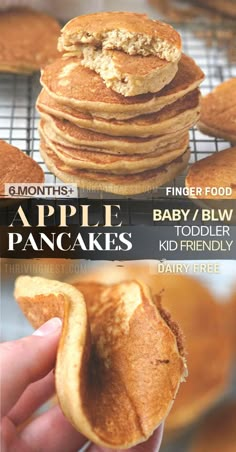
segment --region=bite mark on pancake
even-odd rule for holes
[[[120,50],[131,55],[140,55],[144,56],[155,55],[168,61],[176,61],[180,57],[182,45],[180,34],[169,25],[157,20],[150,20],[146,14],[141,14],[126,12],[102,12],[78,17],[73,19],[64,26],[58,45],[59,51],[73,52],[77,50],[79,52],[83,45],[88,45],[98,48]]]
[[[169,63],[157,57],[150,56],[145,58],[139,55],[131,58],[123,52],[116,50],[103,50],[91,47],[84,46],[82,50],[82,55],[81,64],[99,74],[104,81],[107,87],[125,96],[134,96],[147,93],[160,91],[164,86],[168,85],[175,76],[178,69],[178,61]]]
[[[108,119],[124,119],[133,118],[141,114],[152,113],[159,111],[166,106],[176,101],[188,93],[196,89],[205,76],[201,70],[191,58],[183,54],[178,66],[178,71],[173,80],[158,93],[151,93],[125,97],[111,89],[107,88],[100,76],[93,71],[80,65],[70,74],[70,86],[64,87],[64,89],[58,85],[58,75],[64,66],[70,62],[74,62],[75,58],[71,57],[67,60],[63,59],[56,60],[53,64],[49,65],[42,71],[41,82],[50,97],[60,104],[76,109],[80,111]]]

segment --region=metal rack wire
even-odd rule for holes
[[[0,138],[7,141],[13,145],[18,147],[37,161],[45,172],[45,178],[47,183],[55,182],[56,178],[49,172],[41,158],[39,151],[39,137],[37,128],[39,116],[35,109],[35,104],[37,96],[41,88],[39,82],[39,73],[29,76],[6,74],[0,74]],[[230,63],[227,57],[226,49],[220,46],[218,39],[212,30],[211,46],[208,47],[205,40],[197,37],[195,31],[186,25],[177,27],[181,33],[184,45],[184,51],[196,60],[196,61],[205,73],[206,77],[201,86],[202,93],[205,94],[209,92],[220,83],[225,80],[236,75],[236,65]],[[229,146],[228,142],[203,135],[195,126],[190,132],[190,141],[191,155],[190,164]],[[106,193],[96,192],[87,192],[84,190],[79,190],[79,197],[102,198],[106,198],[117,197]],[[154,191],[141,195],[135,196],[135,198],[148,199],[165,196],[165,190],[161,188]],[[185,174],[182,174],[172,183],[182,187],[184,183]]]

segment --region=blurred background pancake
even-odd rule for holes
[[[39,165],[30,157],[26,155],[19,149],[13,146],[2,140],[0,140],[0,163],[1,161],[0,170],[0,197],[3,197],[5,193],[5,184],[10,183],[44,183],[44,175],[43,171]]]
[[[220,0],[211,0],[207,1],[201,0],[148,0],[149,4],[153,6],[153,10],[158,14],[162,16],[167,20],[173,23],[185,23],[191,30],[197,39],[203,39],[205,46],[214,48],[216,45],[218,49],[224,48],[229,61],[230,62],[236,62],[236,48],[235,44],[236,38],[236,30],[235,26],[236,14],[236,4],[235,0],[226,0],[223,2]]]
[[[43,13],[24,8],[16,8],[0,12],[0,72],[24,73],[29,74],[40,69],[43,66],[49,63],[59,56],[57,49],[57,42],[60,31],[60,25],[55,19]]]
[[[228,332],[229,332],[232,343],[232,348],[236,358],[236,285],[234,285],[233,291],[227,299],[226,306],[225,304],[227,318],[228,322],[228,328],[229,326]]]
[[[236,431],[235,427],[236,411],[236,398],[233,401],[229,401],[223,405],[221,405],[215,410],[210,412],[208,416],[204,419],[191,448],[190,452],[235,452],[236,448]]]
[[[157,7],[160,12],[167,18],[167,17],[173,21],[189,21],[192,19],[197,18],[204,15],[206,19],[219,22],[221,18],[236,18],[236,7],[235,0],[226,0],[223,2],[220,0],[153,0],[148,0],[153,6]]]
[[[236,200],[236,147],[232,147],[221,151],[210,156],[202,159],[192,165],[186,177],[186,187],[201,187],[203,191],[202,195],[197,195],[196,198],[200,198],[217,199],[217,197],[210,193],[206,195],[205,192],[206,187],[222,187],[224,188],[229,187],[231,190],[231,195],[226,195],[218,196],[218,199],[232,199]]]
[[[212,92],[201,98],[201,115],[198,124],[198,128],[204,133],[211,136],[222,138],[234,143],[236,142],[236,76],[218,85]]]

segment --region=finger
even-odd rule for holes
[[[21,438],[27,446],[34,444],[34,450],[41,451],[45,450],[45,439],[46,437],[47,450],[51,452],[77,452],[87,441],[87,439],[74,429],[70,423],[66,419],[62,413],[60,407],[56,406],[34,420],[21,432]]]
[[[61,329],[61,320],[56,318],[48,321],[38,330],[31,336],[18,340],[1,344],[0,348],[1,354],[1,367],[4,371],[1,380],[1,416],[5,416],[15,404],[28,385],[37,380],[42,378],[48,374],[55,364],[58,341]]]
[[[8,416],[15,425],[16,426],[23,423],[41,406],[55,393],[55,380],[54,375],[52,370],[47,376],[29,386],[22,395],[16,404],[8,414]]]
[[[162,440],[164,427],[163,428],[163,424],[161,424],[156,430],[152,436],[146,441],[142,443],[127,450],[127,452],[157,452],[159,451]],[[86,451],[87,452],[114,452],[114,449],[111,449],[98,446],[94,444],[91,444]],[[116,449],[116,452],[122,452],[124,451],[120,449]]]

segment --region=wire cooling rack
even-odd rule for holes
[[[39,153],[38,114],[35,109],[35,105],[36,99],[40,91],[39,73],[29,76],[6,74],[0,74],[0,138],[23,150],[27,154],[40,164],[45,173],[45,178],[47,183],[57,182],[56,178],[48,171]],[[202,95],[206,94],[223,81],[236,75],[236,65],[231,63],[227,56],[227,49],[219,43],[217,36],[217,29],[211,29],[208,22],[207,27],[208,36],[210,30],[211,36],[211,46],[207,45],[206,40],[200,38],[196,36],[196,31],[185,25],[177,27],[182,35],[184,50],[187,54],[194,58],[207,76],[201,86]],[[194,127],[190,132],[190,143],[191,153],[190,164],[212,154],[228,147],[230,143],[204,135]],[[104,193],[79,190],[79,196],[83,197],[98,198],[120,197]],[[165,190],[163,188],[137,196],[133,198],[149,199],[165,196]],[[184,182],[185,174],[181,174],[172,184],[178,186],[183,186]]]

